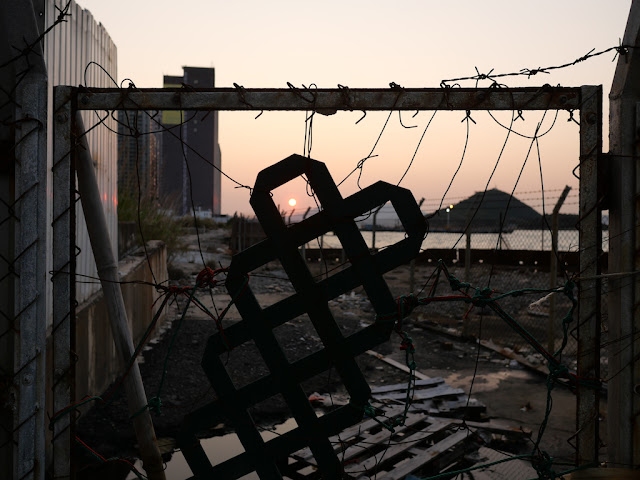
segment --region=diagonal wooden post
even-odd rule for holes
[[[97,182],[81,116],[79,111],[76,115],[76,130],[79,146],[76,165],[79,191],[88,231],[97,268],[106,302],[116,349],[123,365],[127,365],[134,354],[134,347],[119,282],[117,262],[111,248],[108,230]],[[133,423],[144,468],[150,480],[165,480],[164,465],[158,448],[152,420],[148,409],[146,395],[137,361],[135,360],[123,382],[127,397],[129,412],[133,417]]]

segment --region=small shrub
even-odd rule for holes
[[[137,236],[139,244],[142,244],[142,237],[145,241],[154,240],[162,240],[166,246],[169,260],[182,248],[180,237],[183,233],[183,228],[180,221],[174,217],[169,211],[161,209],[156,199],[148,195],[142,195],[139,199],[137,191],[132,190],[118,191],[118,221],[134,221],[138,226]]]

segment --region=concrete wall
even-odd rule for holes
[[[123,366],[118,359],[115,348],[103,295],[101,291],[92,296],[76,309],[76,352],[78,360],[76,367],[76,398],[81,398],[87,395],[101,395],[123,370]],[[162,301],[158,301],[152,310],[151,306],[160,295],[152,285],[134,284],[122,284],[122,290],[128,318],[135,344],[141,339]],[[118,263],[121,281],[129,282],[133,281],[154,282],[143,249],[138,249],[134,254],[127,256]],[[148,246],[149,261],[159,283],[168,279],[166,247],[159,241],[149,241]],[[164,311],[156,328],[167,319]]]

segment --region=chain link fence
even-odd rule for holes
[[[508,314],[551,354],[562,350],[561,361],[575,372],[577,365],[577,312],[570,317],[573,297],[577,297],[577,287],[572,280],[579,274],[579,233],[576,227],[578,216],[573,214],[558,214],[555,221],[552,215],[538,216],[532,222],[517,218],[517,212],[526,209],[520,204],[509,217],[497,211],[484,212],[480,221],[470,223],[469,234],[461,233],[456,223],[460,217],[452,218],[453,207],[441,218],[430,222],[432,228],[423,243],[421,256],[417,259],[417,268],[428,276],[429,269],[442,259],[455,277],[478,288],[490,287],[494,296],[518,290],[539,290],[541,291],[507,297],[500,301],[500,306]],[[455,335],[479,338],[485,345],[509,357],[543,370],[546,363],[543,356],[521,335],[511,328],[489,308],[470,307],[465,302],[443,303],[429,309],[429,314],[419,315],[433,325]],[[361,222],[362,234],[371,249],[381,249],[404,238],[404,232],[384,224],[373,228],[369,217]],[[239,245],[247,247],[263,238],[257,220],[245,217],[234,219],[230,245],[232,251],[239,251]],[[331,231],[315,241],[304,246],[304,255],[311,262],[327,257],[335,263],[340,261],[340,241]],[[302,214],[282,212],[283,219],[288,223],[296,223],[304,219]],[[604,379],[607,374],[607,360],[604,354],[601,361],[601,372]],[[608,244],[605,233],[602,247],[605,266]],[[577,204],[577,191],[568,197],[567,205]],[[552,225],[558,225],[556,244],[554,248]],[[606,343],[606,313],[603,318],[603,342]],[[547,289],[567,289],[550,295]],[[606,298],[602,298],[602,312],[606,312]],[[418,273],[413,290],[420,288]],[[566,334],[562,323],[567,316]],[[487,221],[489,217],[497,218],[493,224]]]

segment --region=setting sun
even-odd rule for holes
[[[294,207],[296,204],[297,203],[295,199],[293,198],[291,198],[288,202],[288,204],[292,207]]]

